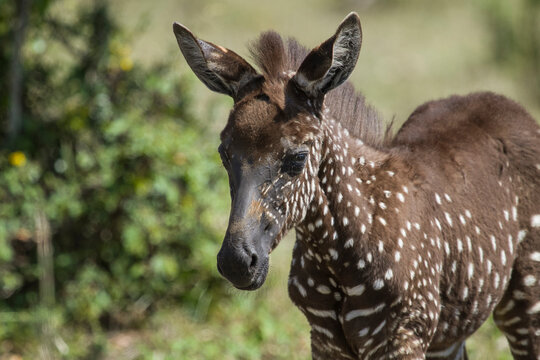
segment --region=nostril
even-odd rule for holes
[[[250,268],[254,268],[257,264],[258,260],[258,258],[256,254],[252,254],[251,259]]]
[[[269,223],[265,226],[264,231],[266,232],[270,230],[271,226],[271,224]]]

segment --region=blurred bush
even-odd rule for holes
[[[132,61],[127,43],[128,35],[121,31],[110,16],[105,2],[96,2],[83,8],[70,20],[51,11],[54,1],[33,1],[28,14],[32,26],[27,28],[20,60],[23,69],[22,90],[22,126],[17,134],[8,138],[9,93],[7,89],[14,52],[14,23],[19,15],[13,1],[0,3],[0,120],[0,136],[5,139],[0,146],[0,306],[0,314],[26,313],[43,302],[43,286],[56,287],[56,306],[62,319],[94,330],[135,325],[156,302],[180,301],[185,305],[204,312],[212,297],[222,294],[223,282],[217,281],[214,261],[221,235],[216,226],[215,214],[223,213],[228,201],[227,189],[215,149],[200,139],[206,136],[205,124],[190,114],[189,83],[170,73],[170,65],[165,63],[144,67]],[[50,239],[54,253],[40,255],[52,257],[54,284],[42,283],[46,267],[40,265],[36,229],[41,217],[50,225]],[[0,343],[24,344],[26,332],[36,328],[16,316],[9,326],[0,326]]]
[[[540,0],[517,0],[513,1],[497,0],[483,0],[481,3],[487,20],[492,38],[493,58],[497,64],[507,65],[509,69],[519,70],[518,74],[525,86],[534,92],[537,103],[540,103]]]

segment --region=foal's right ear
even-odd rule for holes
[[[362,40],[362,34],[360,20],[357,14],[353,12],[348,15],[342,22],[333,36],[311,51],[303,61],[294,78],[297,85],[309,96],[316,98],[322,96],[332,89],[343,83],[349,76],[355,67],[358,57]]]
[[[184,26],[175,22],[173,25],[173,30],[181,51],[190,67],[199,79],[211,90],[229,95],[236,99],[239,90],[245,85],[253,79],[259,76],[255,70],[241,57],[232,51],[217,45],[198,39]]]

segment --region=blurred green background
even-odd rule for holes
[[[204,39],[226,46],[248,58],[246,44],[264,30],[272,28],[313,48],[331,35],[346,13],[357,10],[362,20],[364,40],[360,58],[351,81],[386,118],[400,125],[421,102],[457,93],[486,90],[503,93],[521,102],[540,120],[540,0],[436,0],[311,0],[307,1],[173,0],[146,1],[0,0],[0,205],[0,360],[46,359],[310,359],[308,322],[289,300],[285,288],[293,241],[289,236],[273,255],[269,279],[261,289],[252,293],[238,292],[218,276],[214,261],[227,223],[229,201],[226,175],[217,156],[218,134],[224,125],[231,100],[209,92],[190,71],[179,52],[171,27],[173,21],[180,21]],[[468,343],[471,359],[511,359],[504,339],[490,320]]]

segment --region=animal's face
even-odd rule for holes
[[[284,71],[277,73],[260,75],[243,59],[231,51],[195,38],[186,28],[175,23],[174,30],[180,47],[189,64],[199,78],[211,89],[232,96],[236,101],[222,134],[219,150],[224,166],[228,172],[232,203],[228,227],[222,247],[218,255],[218,268],[221,274],[239,289],[252,290],[261,286],[266,278],[271,250],[275,248],[287,231],[302,221],[313,198],[318,185],[318,172],[323,141],[320,112],[326,92],[342,83],[350,73],[356,62],[360,45],[361,32],[358,17],[354,14],[346,18],[334,36],[309,53],[296,72]]]
[[[222,142],[219,151],[228,174],[232,200],[232,205],[228,228],[222,248],[218,256],[218,267],[223,275],[240,289],[251,289],[259,287],[265,279],[268,268],[268,255],[288,230],[301,221],[313,196],[318,168],[321,138],[319,120],[303,111],[290,118],[283,108],[268,95],[261,93],[244,99],[236,105],[231,114],[227,125],[221,135]]]

